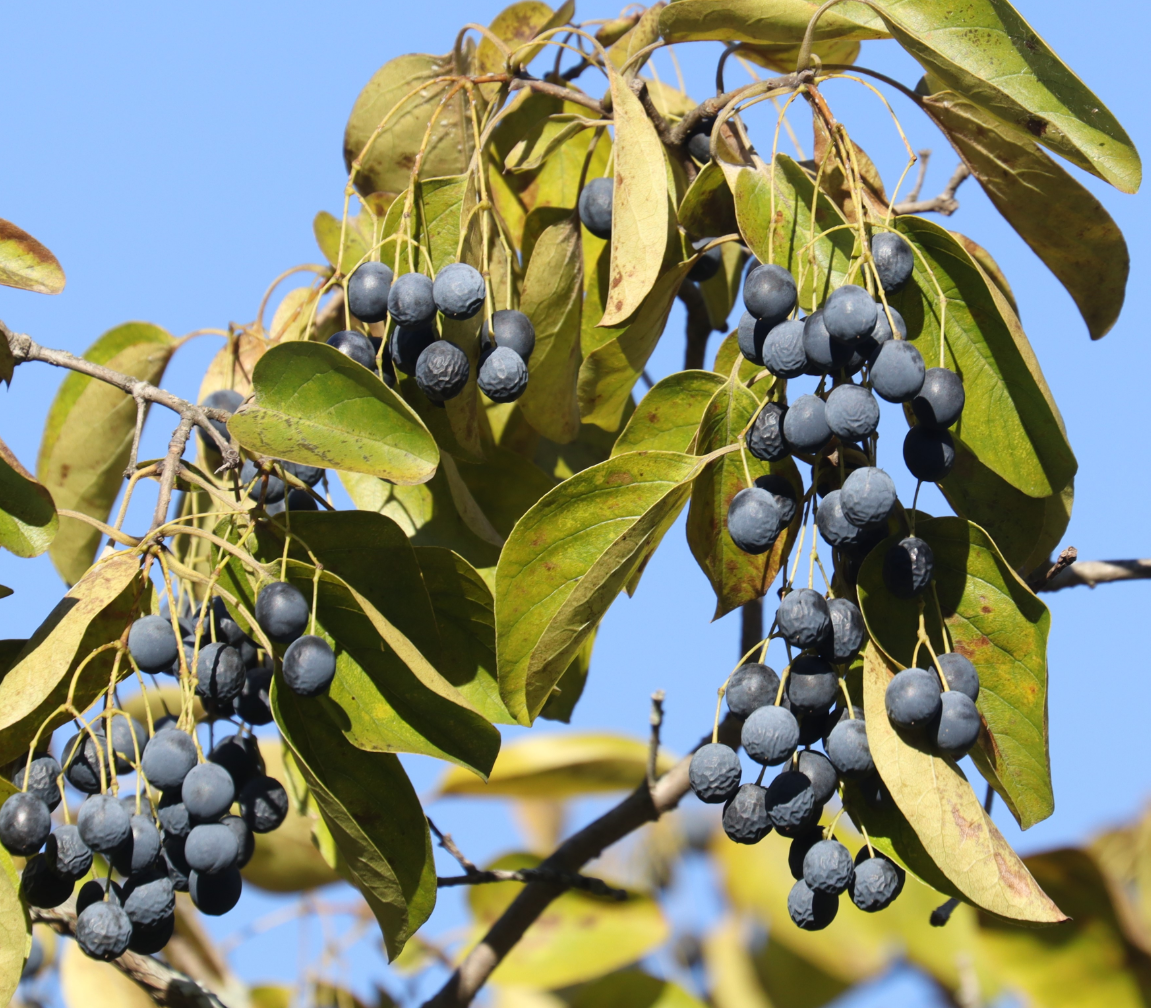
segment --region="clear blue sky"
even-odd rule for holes
[[[343,179],[341,140],[345,118],[360,88],[383,62],[406,51],[446,52],[460,23],[489,21],[503,5],[495,0],[366,6],[335,0],[320,7],[294,2],[211,3],[173,7],[145,3],[25,5],[6,8],[3,194],[0,214],[35,234],[57,254],[68,273],[68,289],[55,299],[0,288],[0,318],[44,344],[80,353],[104,330],[129,319],[150,320],[176,333],[252,319],[266,284],[286,267],[319,259],[310,220],[320,208],[339,212]],[[961,209],[948,223],[988,247],[1007,273],[1020,303],[1022,318],[1065,418],[1080,463],[1074,519],[1065,539],[1086,559],[1151,556],[1145,457],[1149,231],[1146,198],[1125,196],[1086,178],[1128,235],[1133,275],[1123,316],[1103,342],[1092,345],[1069,297],[995,212],[973,181],[960,189]],[[1151,584],[1139,583],[1048,595],[1054,618],[1050,650],[1051,745],[1057,801],[1055,816],[1022,836],[1005,814],[996,816],[1010,840],[1025,852],[1075,842],[1140,810],[1151,788],[1141,720],[1151,698],[1143,646]],[[648,695],[657,687],[668,691],[666,743],[682,752],[700,735],[716,687],[736,657],[736,616],[710,625],[711,592],[685,547],[681,528],[670,532],[634,599],[617,602],[605,622],[575,727],[644,732]],[[1123,37],[1146,34],[1147,11],[1129,0],[1084,7],[1064,0],[1020,0],[1022,13],[1118,116],[1145,154],[1150,150],[1145,94],[1115,71]],[[0,433],[25,464],[34,468],[43,418],[62,375],[43,365],[24,365],[0,397]],[[0,637],[27,637],[64,590],[46,557],[26,562],[0,553],[0,582],[16,589],[0,606]],[[847,86],[828,89],[835,111],[892,180],[901,168],[902,150],[874,100]],[[481,803],[442,802],[431,811],[477,861],[516,844],[514,829]],[[244,947],[234,960],[242,975],[255,979],[294,969],[295,939],[282,930]],[[893,100],[914,146],[936,150],[924,193],[940,191],[956,162],[942,138],[907,102]],[[165,385],[190,397],[219,341],[206,336],[181,351]],[[919,69],[892,43],[865,43],[860,61],[914,86]],[[681,48],[689,89],[699,101],[710,93],[716,45]],[[677,309],[649,370],[657,377],[682,367],[682,318]],[[255,896],[213,927],[222,936],[278,904]],[[154,412],[146,433],[144,458],[159,455],[170,431],[168,417]],[[899,981],[882,996],[906,1004],[932,1003],[915,983]],[[448,895],[430,928],[434,934],[461,923],[458,898]],[[440,770],[428,760],[407,760],[418,788],[428,790]],[[881,462],[904,478],[896,437],[881,444]],[[576,11],[581,18],[613,16],[609,3],[583,2]],[[353,972],[361,991],[377,968],[361,963]],[[928,511],[945,512],[938,498],[920,500]],[[667,60],[658,60],[660,75],[673,77]]]

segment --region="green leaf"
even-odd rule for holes
[[[350,273],[354,265],[366,257],[370,243],[360,229],[365,219],[370,220],[368,214],[349,216],[346,230],[342,228],[341,221],[326,211],[320,211],[313,220],[313,232],[320,249],[333,267],[341,266],[345,273]],[[342,261],[340,255],[340,239],[342,230],[344,230],[343,253]]]
[[[133,397],[106,383],[77,372],[70,372],[64,379],[48,413],[37,465],[37,477],[51,495],[57,508],[78,511],[105,522],[123,482],[123,471],[129,457],[138,412]],[[84,354],[85,359],[139,379],[155,384],[160,381],[177,343],[168,332],[149,323],[130,322],[105,332]],[[78,519],[63,518],[48,553],[65,582],[74,584],[92,564],[102,533]]]
[[[0,545],[8,549],[17,556],[30,557],[38,556],[48,548],[58,529],[59,522],[51,494],[28,473],[4,442],[0,440]]]
[[[959,7],[940,0],[892,0],[876,9],[892,36],[930,73],[946,87],[1006,123],[1030,132],[1040,143],[1125,192],[1136,192],[1142,179],[1138,152],[1119,123],[1101,101],[1055,54],[1007,0],[975,0]]]
[[[751,455],[738,452],[721,456],[705,466],[695,479],[687,521],[687,537],[692,553],[712,585],[717,600],[713,621],[742,605],[763,596],[783,566],[798,535],[802,519],[803,482],[793,461],[789,458],[777,463],[764,462]],[[753,480],[768,473],[785,477],[792,486],[797,504],[794,519],[768,552],[755,557],[740,550],[727,533],[727,510],[736,494],[747,487],[745,465]],[[730,378],[714,395],[701,418],[695,451],[702,456],[736,442],[760,408],[757,396],[739,381]]]
[[[799,44],[802,40],[809,22],[821,5],[813,0],[726,0],[721,5],[709,0],[679,0],[664,8],[660,21],[661,36],[668,42],[710,40]],[[817,25],[814,38],[818,40],[836,39],[847,40],[879,39],[888,37],[879,18],[862,3],[842,3],[824,13]]]
[[[547,701],[541,709],[539,716],[545,719],[570,724],[572,716],[586,685],[596,634],[594,629],[588,636],[568,667],[560,677]]]
[[[960,518],[946,517],[918,522],[915,532],[932,546],[935,564],[934,587],[954,650],[968,656],[981,676],[978,705],[987,726],[973,755],[981,770],[990,766],[992,780],[1024,829],[1049,816],[1054,808],[1047,743],[1047,679],[1046,646],[1051,617],[1045,605],[1023,584],[982,529]],[[911,666],[919,618],[916,602],[895,598],[883,584],[882,567],[889,541],[875,549],[861,567],[858,580],[859,602],[872,638],[899,667]],[[938,653],[945,649],[935,608],[930,598],[924,611],[929,634]],[[921,647],[918,665],[929,668],[930,655]]]
[[[577,383],[581,360],[580,341],[583,271],[581,225],[574,214],[547,228],[535,242],[524,280],[519,307],[532,321],[536,335],[535,347],[531,357],[529,384],[519,402],[525,418],[542,435],[558,443],[569,443],[578,436],[580,424]]]
[[[275,718],[355,882],[367,900],[383,932],[389,959],[396,958],[407,940],[431,914],[436,899],[436,875],[427,822],[417,796],[397,757],[390,754],[365,752],[348,743],[320,699],[301,698],[275,680],[270,693]]]
[[[1007,302],[1014,314],[1018,317],[1019,311],[1014,294],[1006,277],[997,263],[987,250],[967,236],[959,232],[952,231],[951,234],[968,253]]]
[[[763,371],[761,367],[743,358],[738,345],[738,331],[734,331],[724,339],[717,350],[716,357],[712,370],[722,376],[729,376],[737,359],[740,359],[739,378],[745,384],[755,376]]]
[[[11,1000],[17,988],[22,970],[31,946],[31,926],[15,882],[17,874],[10,855],[6,850],[0,849],[0,1001]]]
[[[445,795],[561,799],[576,795],[634,789],[645,779],[649,747],[646,741],[613,733],[532,735],[503,747],[487,781],[479,781],[472,775],[453,768],[447,771],[440,784],[440,793]],[[676,759],[662,750],[657,763],[657,772],[661,774],[671,769]]]
[[[570,1008],[705,1008],[704,1003],[673,982],[657,978],[638,969],[629,969],[605,976],[580,987],[571,995],[569,1002]]]
[[[777,43],[740,45],[739,56],[758,65],[782,74],[793,73],[796,68],[799,51],[799,44]],[[821,42],[815,42],[812,47],[812,54],[818,57],[823,64],[851,64],[857,60],[861,47],[858,41],[850,39],[832,39]]]
[[[544,496],[517,523],[500,556],[495,589],[499,679],[504,702],[521,723],[530,725],[585,639],[653,546],[659,541],[685,502],[699,460],[684,454],[665,452],[639,452],[618,456],[580,472]]]
[[[888,300],[900,311],[928,366],[945,365],[963,377],[967,407],[955,430],[982,463],[1018,489],[1032,497],[1046,497],[1067,487],[1078,466],[1066,437],[1060,415],[1025,336],[1006,300],[979,270],[972,258],[948,231],[919,217],[900,217],[896,225],[922,257],[916,256],[913,281]],[[946,310],[946,353],[940,354],[940,303],[935,281],[941,288]]]
[[[603,122],[575,113],[562,113],[551,116],[537,124],[533,130],[513,147],[505,160],[505,170],[516,173],[537,171],[551,155],[570,139],[585,129],[604,126]]]
[[[65,278],[63,270],[55,256],[38,240],[9,221],[0,219],[0,284],[46,294],[59,294],[65,286]]]
[[[46,732],[71,720],[70,714],[54,711],[68,696],[73,674],[94,649],[123,637],[131,620],[141,612],[150,612],[150,587],[140,579],[140,557],[127,551],[115,553],[95,566],[74,585],[24,645],[14,663],[0,681],[0,764],[24,755],[43,722],[47,722]],[[107,650],[86,664],[75,685],[73,701],[76,708],[84,711],[109,684],[114,652]],[[124,660],[119,667],[120,678],[131,673],[130,665]]]
[[[373,133],[391,112],[390,118],[364,158],[354,184],[361,193],[401,193],[409,184],[413,158],[420,147],[433,114],[451,86],[450,82],[432,83],[439,76],[453,73],[452,58],[420,54],[408,54],[389,61],[372,78],[357,98],[347,124],[344,140],[345,165],[350,169],[354,160],[360,156]],[[466,171],[472,155],[473,135],[463,95],[459,94],[447,103],[432,130],[420,168],[425,177],[457,175]]]
[[[1030,133],[1009,126],[951,91],[941,91],[923,98],[923,107],[947,136],[1002,215],[1063,284],[1076,303],[1093,339],[1098,339],[1111,329],[1121,312],[1130,263],[1126,244],[1121,231],[1101,203],[1081,184],[1036,145]]]
[[[432,268],[436,273],[449,263],[457,261],[457,252],[464,213],[475,201],[473,192],[469,192],[470,177],[467,173],[445,177],[423,178],[418,182],[414,204],[417,228],[421,243],[431,259]],[[400,247],[401,264],[406,260],[407,248]],[[389,254],[394,251],[388,245]]]
[[[253,375],[254,396],[238,409],[227,425],[235,437],[248,450],[300,463],[374,475],[402,484],[422,484],[434,474],[440,454],[430,433],[414,412],[374,374],[326,344],[295,342],[275,347],[259,359]]]
[[[612,450],[612,456],[635,451],[658,451],[691,452],[695,441],[697,432],[707,406],[725,383],[721,376],[709,371],[688,370],[674,373],[656,383],[643,398],[620,434]]]
[[[1036,923],[1056,923],[1067,918],[1037,884],[985,811],[963,774],[953,762],[908,744],[895,732],[886,715],[884,692],[895,670],[873,645],[868,645],[863,668],[864,704],[869,746],[878,771],[897,806],[910,823],[930,858],[967,900],[989,912],[1009,920]]]

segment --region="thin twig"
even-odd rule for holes
[[[604,111],[600,101],[582,92],[546,81],[535,78],[525,72],[511,78],[511,89],[515,91],[519,87],[527,87],[538,92],[551,95],[560,99],[584,106],[602,115]]]
[[[480,871],[475,864],[462,853],[449,834],[442,833],[430,818],[426,817],[431,831],[436,836],[439,846],[451,855],[469,875],[474,875]]]
[[[934,927],[941,927],[946,925],[949,921],[952,914],[960,902],[957,898],[950,898],[930,913],[929,920],[930,925]]]
[[[1036,590],[1049,592],[1082,585],[1094,588],[1096,584],[1132,580],[1151,579],[1151,559],[1132,559],[1132,560],[1086,561],[1073,563],[1052,576]]]
[[[959,163],[943,192],[932,199],[922,201],[911,199],[897,204],[893,207],[894,213],[900,215],[936,212],[948,217],[960,207],[955,195],[961,183],[972,174],[965,164]]]
[[[917,152],[918,162],[918,175],[914,186],[907,198],[907,202],[914,202],[919,199],[925,179],[932,151],[929,149],[922,149]]]
[[[682,144],[707,120],[714,119],[725,106],[743,92],[756,87],[772,90],[779,88],[796,88],[814,79],[814,74],[811,70],[802,72],[787,74],[766,82],[753,82],[707,100],[688,112],[670,131],[670,142],[674,145]]]
[[[511,881],[526,883],[539,882],[565,889],[578,889],[622,901],[628,898],[627,891],[608,886],[603,880],[575,873],[541,867],[537,868],[517,870],[478,870],[461,876],[437,877],[437,884],[439,888]]]
[[[649,790],[655,788],[658,756],[663,715],[663,702],[665,698],[664,690],[659,690],[651,695],[651,706],[650,721],[651,729],[646,771],[646,778]]]
[[[159,494],[151,528],[154,529],[166,523],[173,486],[180,468],[180,461],[193,425],[193,419],[189,416],[183,416],[170,441],[167,455],[163,463]]]
[[[138,450],[147,408],[147,401],[142,396],[134,396],[137,409],[137,414],[129,460],[125,468],[123,475],[125,479],[129,479],[135,472],[138,459]]]

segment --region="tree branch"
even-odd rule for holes
[[[628,892],[607,885],[603,880],[573,872],[567,872],[542,867],[517,870],[477,870],[461,876],[437,877],[437,884],[439,888],[510,881],[529,883],[538,881],[563,889],[574,888],[622,901],[628,898]]]
[[[960,163],[942,193],[932,199],[922,201],[913,199],[896,204],[893,208],[895,214],[901,215],[934,212],[950,217],[960,206],[955,194],[961,184],[971,173],[965,164]],[[914,195],[918,196],[919,182]]]
[[[770,89],[787,87],[795,88],[811,81],[814,77],[814,72],[809,70],[801,73],[793,73],[784,75],[766,82],[753,82],[712,98],[706,100],[690,111],[670,130],[669,141],[672,145],[677,146],[684,143],[698,128],[706,120],[715,118],[726,105],[745,91],[758,86]]]
[[[511,89],[514,90],[518,87],[528,87],[535,91],[551,95],[560,99],[584,106],[602,115],[604,111],[600,101],[582,92],[532,77],[524,72],[511,78]]]
[[[679,289],[678,297],[684,304],[687,315],[686,328],[685,369],[703,369],[707,343],[712,329],[710,317],[706,304],[697,284],[685,278]]]
[[[1037,590],[1049,592],[1082,585],[1093,587],[1100,583],[1145,579],[1151,579],[1151,559],[1133,559],[1129,560],[1087,561],[1072,563],[1046,580]]]

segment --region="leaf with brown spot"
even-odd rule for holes
[[[612,456],[627,452],[649,450],[691,452],[704,412],[713,398],[724,385],[723,377],[708,371],[689,370],[674,373],[655,384],[646,394],[617,438],[611,452]]]
[[[818,0],[725,0],[721,3],[711,0],[678,0],[664,8],[660,23],[661,33],[666,42],[712,40],[799,45],[809,23],[820,7]],[[843,3],[827,11],[818,21],[814,35],[816,41],[879,39],[888,37],[881,20],[862,3]],[[794,61],[788,70],[794,70]]]
[[[55,256],[38,240],[11,222],[0,219],[0,284],[46,294],[59,294],[65,286],[65,278],[63,270]]]
[[[59,521],[51,494],[29,474],[4,442],[0,440],[0,545],[8,549],[17,556],[30,557],[38,556],[48,548],[58,528]]]

